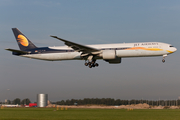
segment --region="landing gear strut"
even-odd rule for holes
[[[164,64],[165,61],[165,57],[167,57],[167,54],[163,55],[162,63],[163,62]]]
[[[89,55],[87,59],[87,62],[86,60],[84,65],[90,67],[88,68],[97,67],[100,65],[97,63],[96,64],[96,59],[93,59],[94,56],[93,55]]]

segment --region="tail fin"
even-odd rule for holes
[[[16,28],[12,28],[12,30],[16,39],[20,49],[21,50],[23,51],[29,49],[37,48],[29,39]]]

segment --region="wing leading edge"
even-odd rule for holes
[[[70,47],[76,51],[81,52],[84,54],[90,54],[90,53],[92,54],[95,53],[93,54],[97,53],[95,54],[100,53],[101,50],[87,46],[75,43],[64,39],[60,38],[56,36],[50,36],[54,38],[55,38],[64,42],[64,44]]]

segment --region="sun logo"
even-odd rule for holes
[[[18,35],[17,37],[17,41],[22,45],[26,47],[29,45],[28,40],[26,39],[27,38],[22,35]]]

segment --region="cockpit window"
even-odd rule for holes
[[[171,46],[169,47],[173,47],[175,46]]]

